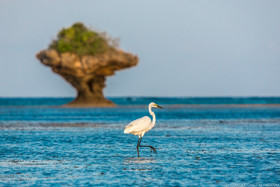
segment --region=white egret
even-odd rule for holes
[[[137,150],[138,156],[139,158],[139,147],[149,147],[154,151],[152,152],[156,153],[156,149],[154,147],[146,145],[140,145],[144,134],[154,127],[156,121],[156,117],[154,112],[150,109],[153,107],[155,107],[163,109],[163,108],[156,104],[157,103],[151,102],[148,107],[150,115],[153,117],[152,122],[151,119],[147,116],[145,116],[141,118],[135,120],[128,124],[123,132],[128,134],[130,133],[138,136]]]

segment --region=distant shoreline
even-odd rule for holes
[[[280,104],[170,104],[172,105],[168,105],[175,108],[176,107],[207,107],[228,108],[226,107],[231,108],[231,107],[234,108],[234,107],[238,108],[245,107],[243,108],[264,107],[280,107]]]
[[[169,108],[262,108],[271,107],[280,108],[280,104],[162,104],[163,108],[165,106]],[[137,108],[142,107],[140,108],[145,108],[148,106],[146,105],[141,105],[143,104],[137,105],[139,104],[135,104],[131,105],[117,105],[113,107],[99,106],[82,105],[78,106],[70,106],[64,105],[60,107],[67,108]]]
[[[163,109],[178,108],[280,108],[280,104],[160,104],[165,108]],[[74,108],[79,109],[79,108],[83,109],[90,108],[94,109],[95,108],[101,109],[102,108],[106,109],[107,108],[117,109],[122,108],[145,108],[148,106],[144,105],[140,105],[134,104],[136,105],[123,105],[109,106],[105,106],[85,105],[79,105],[75,106],[63,105],[0,105],[0,107],[10,107],[15,108],[13,107],[22,108],[28,107],[51,108]]]
[[[146,107],[150,102],[154,102],[159,104],[164,105],[175,108],[176,107],[216,107],[280,107],[280,97],[107,97],[112,101],[118,106],[111,106],[94,104],[66,105],[73,100],[73,98],[67,97],[62,98],[50,97],[32,97],[27,98],[21,97],[0,97],[0,107],[10,106],[8,107],[40,106],[44,107],[46,106],[76,108],[85,108],[89,107],[100,108],[109,107],[107,108],[132,107]]]

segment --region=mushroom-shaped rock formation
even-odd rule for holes
[[[48,50],[44,50],[38,53],[37,57],[43,64],[51,67],[54,72],[60,75],[74,87],[77,89],[77,95],[76,99],[69,103],[70,106],[96,106],[105,107],[116,106],[113,102],[105,98],[102,91],[105,86],[105,77],[113,75],[116,70],[119,70],[137,65],[138,61],[137,56],[127,53],[108,44],[109,42],[99,34],[86,28],[81,23],[77,23],[68,29],[64,29],[58,34],[58,39],[53,42]],[[83,37],[83,31],[89,33],[93,33],[91,37]],[[87,46],[88,50],[83,47]],[[82,27],[82,31],[78,29]],[[97,43],[101,41],[103,44]],[[69,30],[72,32],[69,35]],[[74,42],[70,40],[77,40]],[[65,37],[68,33],[69,36]],[[78,39],[74,37],[80,37]],[[64,42],[61,42],[63,38]]]

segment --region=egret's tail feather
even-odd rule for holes
[[[134,127],[130,124],[132,123],[128,124],[125,128],[124,133],[127,134],[131,133],[132,127]]]
[[[126,134],[130,133],[130,129],[128,128],[127,127],[124,131],[125,135]]]

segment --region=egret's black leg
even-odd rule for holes
[[[149,147],[154,151],[152,152],[157,153],[155,148],[151,146],[145,145],[141,146],[140,144],[139,147]]]
[[[138,138],[137,148],[138,158],[139,156],[139,148],[142,138],[143,137],[139,138],[141,137]]]
[[[155,148],[151,146],[147,145],[143,145],[141,146],[140,144],[142,140],[142,136],[139,143],[139,141],[138,140],[139,146],[140,147],[150,147],[150,149],[152,149],[154,153],[157,153]]]
[[[141,143],[143,137],[140,137],[139,140],[139,147]]]

